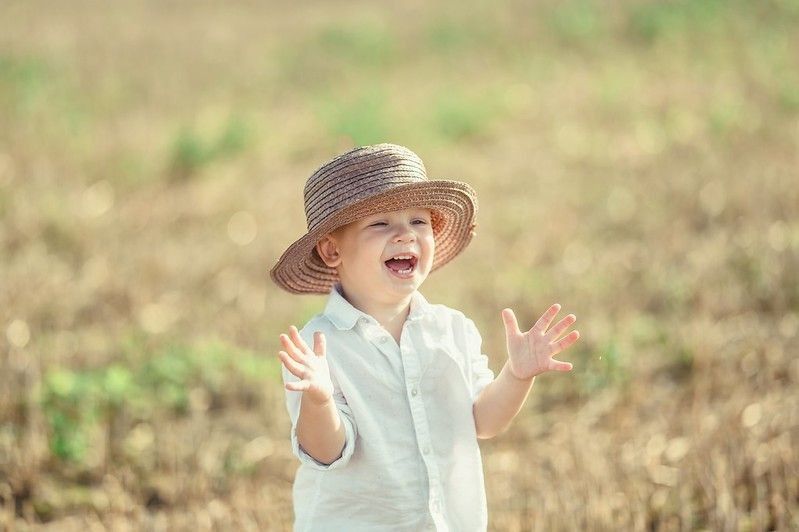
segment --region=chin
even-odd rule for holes
[[[392,285],[397,292],[406,294],[411,293],[418,289],[423,283],[426,279],[428,275],[421,275],[417,274],[411,279],[403,280],[399,280],[399,282],[393,282]]]

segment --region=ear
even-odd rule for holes
[[[335,238],[332,234],[325,234],[316,245],[316,251],[320,257],[328,267],[335,268],[341,263],[341,258],[337,242]]]

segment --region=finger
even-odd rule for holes
[[[301,379],[305,378],[306,366],[300,364],[295,361],[284,351],[279,351],[279,357],[281,361],[289,372]]]
[[[501,313],[507,336],[516,335],[521,334],[516,317],[512,309],[506,307]]]
[[[570,371],[573,367],[572,363],[552,359],[550,364],[549,369],[557,371]]]
[[[560,340],[553,344],[552,356],[554,356],[566,349],[576,342],[580,335],[579,331],[575,330],[570,333],[564,337]]]
[[[317,330],[314,334],[314,353],[318,356],[323,358],[326,354],[326,340],[324,334]]]
[[[291,325],[289,329],[290,335],[292,339],[295,344],[304,354],[309,355],[312,351],[300,335],[297,329],[294,325]]]
[[[544,334],[544,333],[550,325],[552,321],[559,311],[561,307],[559,304],[555,303],[539,318],[530,331],[535,331],[540,334]]]
[[[310,383],[304,380],[303,381],[289,382],[285,384],[285,388],[291,391],[304,391],[310,389]]]
[[[573,314],[569,314],[561,320],[548,331],[547,331],[546,335],[553,341],[559,337],[561,333],[567,329],[571,325],[576,321],[576,316]]]
[[[283,346],[286,351],[292,358],[298,362],[302,363],[306,363],[306,356],[292,341],[284,332],[280,336],[280,340]]]

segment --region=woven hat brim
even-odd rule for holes
[[[334,214],[288,247],[270,272],[270,276],[277,285],[289,292],[297,294],[328,294],[338,278],[335,268],[328,267],[315,252],[316,243],[325,235],[344,225],[373,214],[413,208],[430,208],[434,213],[432,222],[435,241],[435,252],[431,273],[453,259],[468,245],[472,238],[478,206],[474,189],[466,183],[446,180],[433,180],[398,186],[387,192],[367,198]]]

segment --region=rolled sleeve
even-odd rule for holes
[[[302,462],[315,469],[326,470],[343,467],[348,463],[354,451],[357,434],[357,430],[352,411],[348,405],[339,387],[334,375],[333,369],[331,366],[331,380],[334,386],[333,396],[345,433],[345,441],[341,456],[329,464],[320,462],[306,452],[299,443],[297,435],[297,422],[300,415],[302,392],[286,390],[286,405],[291,422],[291,431],[290,435],[293,454]],[[282,373],[284,383],[300,381],[283,366]],[[307,344],[309,339],[305,337],[304,331],[299,332]]]
[[[299,443],[296,432],[296,420],[299,416],[300,404],[300,397],[293,401],[297,403],[296,409],[297,413],[295,418],[292,419],[291,433],[291,440],[292,450],[295,456],[303,463],[320,470],[327,470],[342,467],[348,463],[354,451],[355,445],[356,433],[355,426],[352,420],[351,412],[349,413],[337,403],[339,413],[345,432],[345,441],[341,456],[329,464],[326,464],[318,461],[306,452]],[[292,394],[302,395],[299,392],[288,392]]]
[[[481,352],[482,339],[477,327],[471,319],[466,320],[467,351],[469,355],[470,377],[470,384],[472,399],[473,403],[485,387],[494,380],[495,376],[494,372],[488,366],[489,360],[487,356]]]

